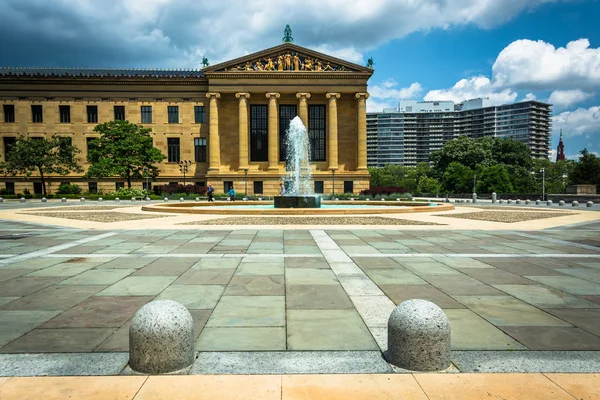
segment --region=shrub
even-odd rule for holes
[[[169,185],[158,185],[153,187],[154,195],[163,195],[172,196],[176,194],[182,194],[189,195],[198,194],[202,195],[206,194],[208,188],[200,186],[194,185],[184,185],[180,184],[174,185],[167,184]]]
[[[402,187],[374,187],[360,192],[361,195],[370,195],[374,198],[379,195],[380,196],[387,196],[407,193],[406,189]]]
[[[147,191],[138,189],[132,188],[121,188],[115,192],[109,193],[113,196],[122,198],[141,197],[146,197],[146,192]]]
[[[77,185],[73,184],[60,184],[58,188],[56,193],[59,194],[80,194],[81,192],[81,187]]]

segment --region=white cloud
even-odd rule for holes
[[[500,52],[492,68],[494,85],[501,87],[511,87],[517,89],[549,90],[564,89],[562,90],[600,88],[600,48],[590,48],[590,43],[588,39],[582,38],[568,43],[565,47],[556,48],[551,44],[540,40],[534,41],[525,39],[514,41]]]
[[[266,2],[259,0],[199,1],[195,0],[105,0],[101,1],[69,0],[42,1],[2,0],[0,4],[0,37],[11,37],[11,42],[0,55],[0,64],[17,63],[25,65],[50,65],[81,66],[82,61],[90,66],[183,67],[198,67],[203,54],[207,56],[213,64],[279,44],[282,37],[284,23],[290,23],[296,44],[330,53],[353,62],[362,62],[367,52],[391,40],[401,38],[414,32],[468,25],[489,28],[502,24],[519,14],[540,4],[556,0],[512,0],[508,1],[457,0],[453,1],[425,0],[398,1],[394,0],[308,0],[292,2]]]
[[[549,160],[554,161],[556,160],[557,152],[557,150],[552,148],[551,150],[550,148],[549,157],[548,155]]]
[[[535,94],[531,93],[527,93],[524,98],[523,101],[530,101],[537,100],[537,96]]]
[[[548,102],[556,106],[554,108],[564,109],[593,97],[595,95],[592,93],[587,93],[577,89],[571,90],[557,90],[553,91],[549,97]]]
[[[495,105],[504,104],[514,102],[518,94],[510,89],[499,89],[493,86],[489,78],[482,76],[477,76],[467,79],[463,79],[459,81],[451,88],[445,89],[431,90],[425,95],[424,100],[428,101],[445,100],[450,100],[456,103],[475,98],[488,98],[488,104]]]
[[[369,112],[380,112],[384,108],[392,108],[397,107],[399,99],[410,99],[414,98],[420,94],[422,90],[422,86],[417,82],[412,83],[408,88],[395,88],[399,85],[391,78],[378,85],[370,85],[369,88],[370,99],[368,101],[367,105]]]
[[[600,141],[600,106],[595,106],[586,109],[584,108],[580,108],[574,111],[566,111],[552,117],[552,125],[553,132],[559,132],[561,128],[564,136],[567,137],[584,135],[588,135],[598,137]]]

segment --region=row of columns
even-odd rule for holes
[[[221,93],[206,93],[209,103],[209,172],[218,172],[220,164],[220,145],[218,115],[218,101]],[[268,169],[274,171],[279,169],[278,150],[278,137],[277,132],[279,123],[278,116],[278,106],[277,101],[280,97],[280,93],[265,93],[268,100]],[[327,93],[328,105],[328,129],[327,142],[328,156],[328,170],[338,170],[338,133],[337,100],[341,97],[340,93]],[[247,170],[249,165],[248,152],[249,128],[248,123],[248,105],[249,93],[235,93],[239,101],[239,171]],[[368,93],[355,93],[358,107],[357,129],[358,133],[357,164],[357,170],[367,170],[366,155],[366,101],[369,97]],[[298,107],[298,115],[308,130],[308,99],[312,97],[310,93],[297,93],[296,96],[299,100]]]

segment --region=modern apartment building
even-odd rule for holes
[[[450,101],[437,101],[419,102],[412,100],[401,100],[397,108],[387,109],[380,113],[367,113],[367,161],[369,166],[383,167],[387,164],[398,164],[413,166],[420,162],[428,162],[430,153],[443,147],[446,142],[461,135],[477,138],[486,136],[503,137],[521,141],[531,148],[533,157],[540,158],[548,157],[550,144],[551,116],[551,105],[536,101],[529,101],[498,106],[488,106],[485,99],[475,99],[456,104]]]

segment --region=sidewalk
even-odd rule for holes
[[[591,400],[600,398],[600,375],[595,374],[433,374],[393,375],[267,375],[149,376],[97,377],[70,377],[0,378],[0,400],[57,399],[115,400],[176,399],[253,399],[260,400],[283,399],[288,400],[315,399],[342,400],[363,399],[367,400],[394,399],[436,400],[447,399],[465,400],[474,399],[532,400],[537,399],[567,400],[580,399]]]

